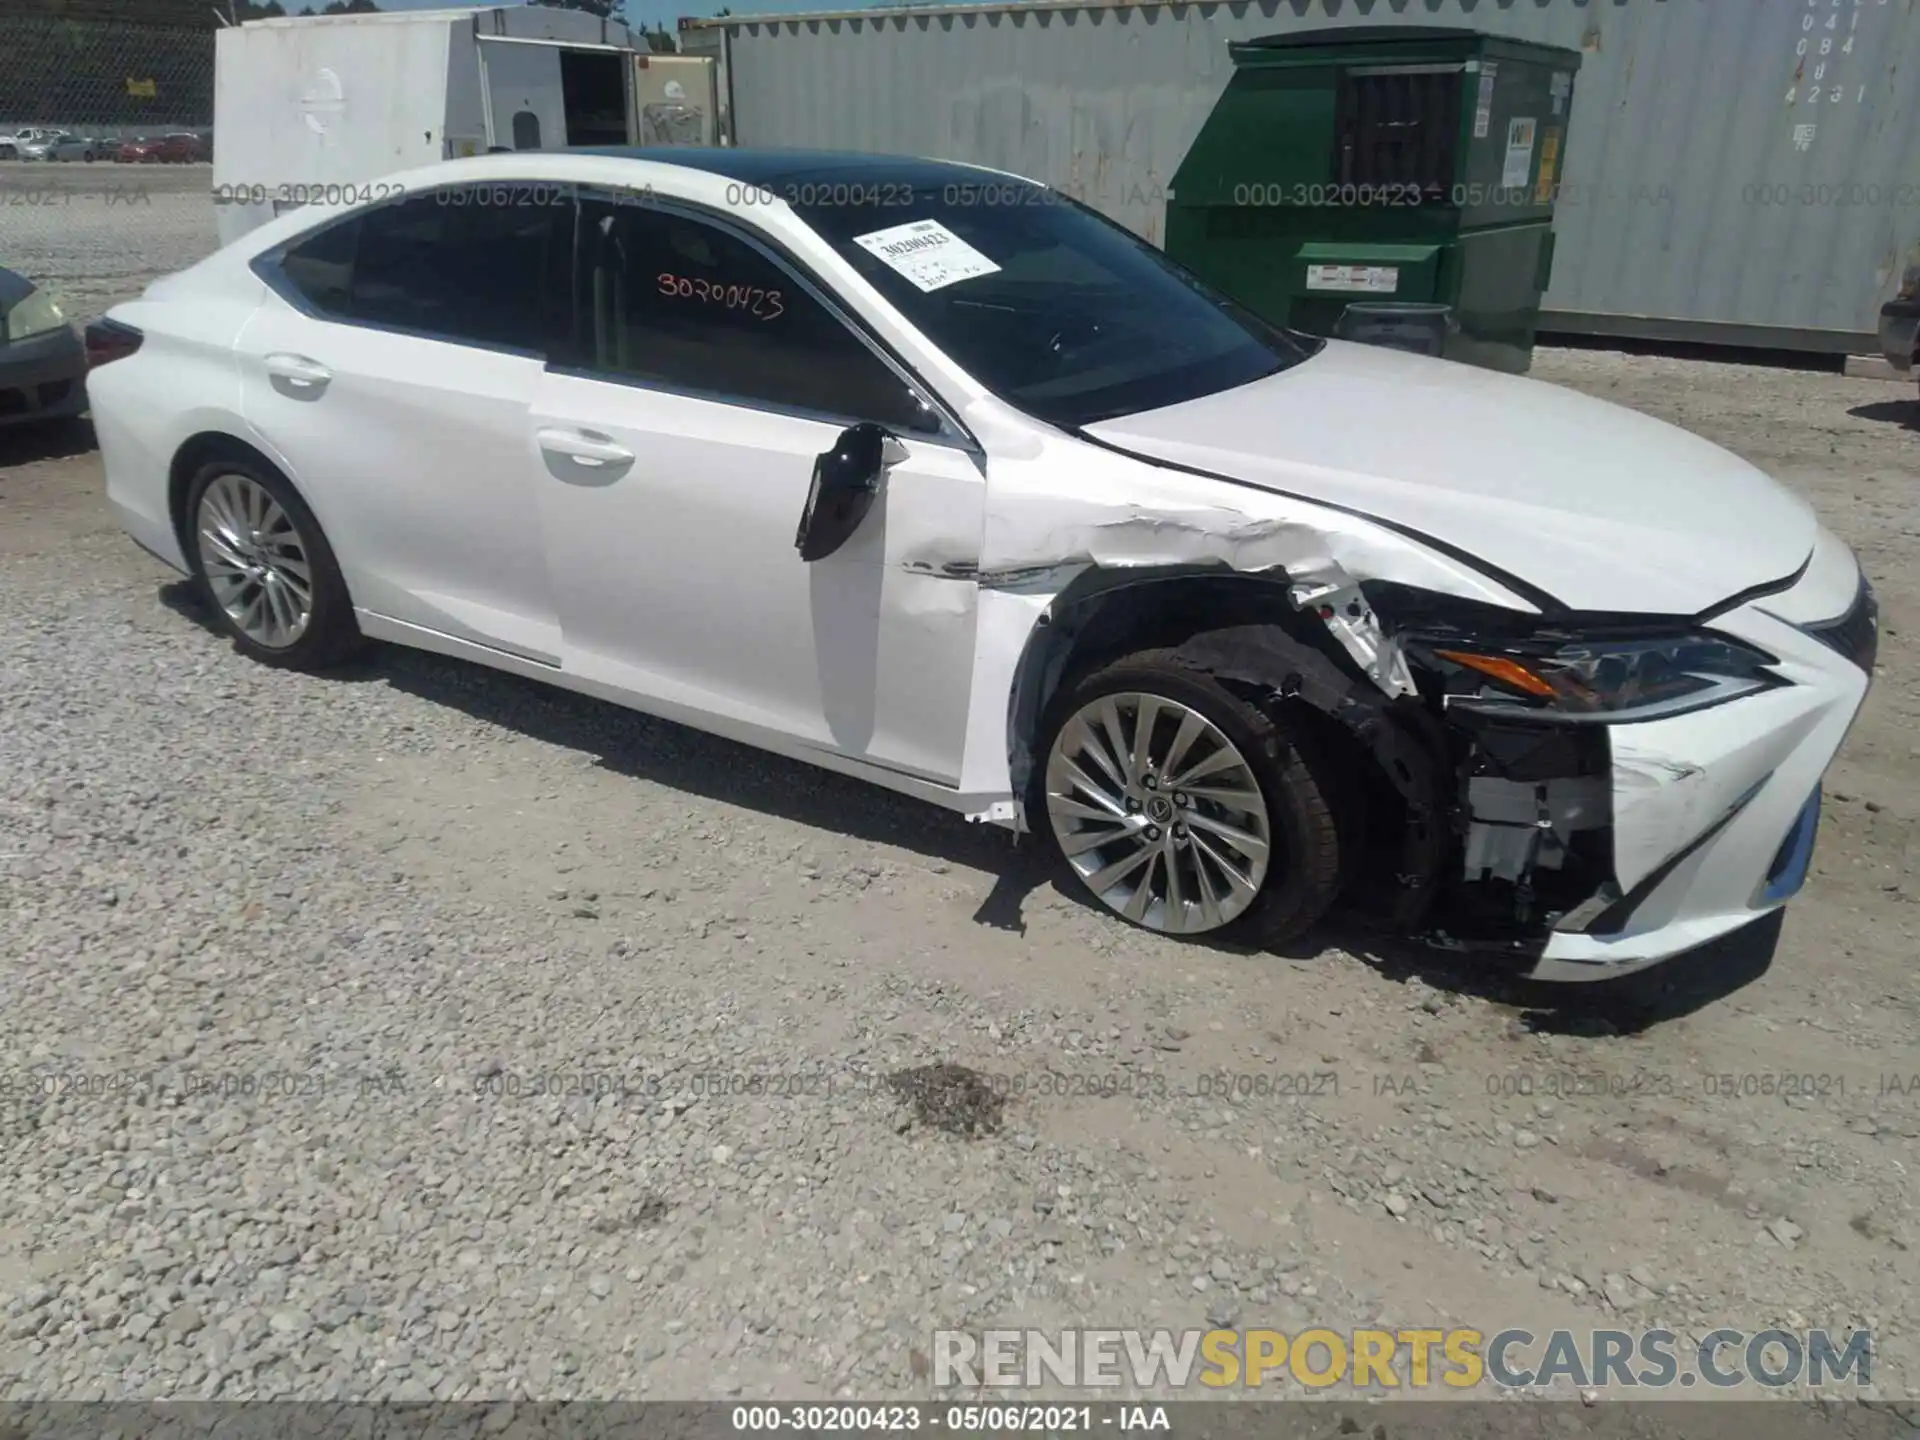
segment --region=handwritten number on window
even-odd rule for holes
[[[773,321],[785,313],[783,292],[777,289],[723,283],[702,278],[693,278],[662,272],[657,278],[659,292],[666,297],[695,300],[745,314],[762,321]]]

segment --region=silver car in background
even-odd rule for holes
[[[96,138],[61,134],[30,147],[33,153],[23,148],[22,158],[49,161],[90,163],[109,156],[111,152],[107,143]]]
[[[46,127],[22,127],[11,134],[0,135],[0,160],[21,159],[24,148],[61,133]]]
[[[20,140],[17,145],[17,159],[24,161],[43,161],[50,160],[57,146],[71,137],[65,131],[43,131],[33,138]]]

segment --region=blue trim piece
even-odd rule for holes
[[[1820,813],[1821,794],[1817,787],[1804,806],[1778,853],[1757,899],[1757,905],[1772,905],[1788,900],[1802,888],[1809,870]]]

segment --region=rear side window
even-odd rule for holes
[[[286,284],[314,309],[330,317],[345,318],[349,312],[354,259],[362,221],[357,217],[322,229],[284,254],[278,267]]]
[[[578,360],[592,371],[735,401],[880,423],[894,429],[935,430],[939,424],[906,381],[845,323],[799,284],[794,273],[738,234],[702,220],[640,204],[584,199],[581,206],[576,291],[584,353]]]
[[[444,190],[376,208],[321,231],[288,251],[279,263],[282,277],[311,307],[332,319],[369,324],[433,338],[544,355],[549,351],[562,288],[573,214],[570,195],[549,186],[502,185]]]

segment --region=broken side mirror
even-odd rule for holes
[[[879,493],[884,471],[900,454],[899,444],[882,426],[867,421],[843,430],[832,449],[817,456],[808,497],[794,541],[802,561],[811,562],[831,556],[855,533]]]

